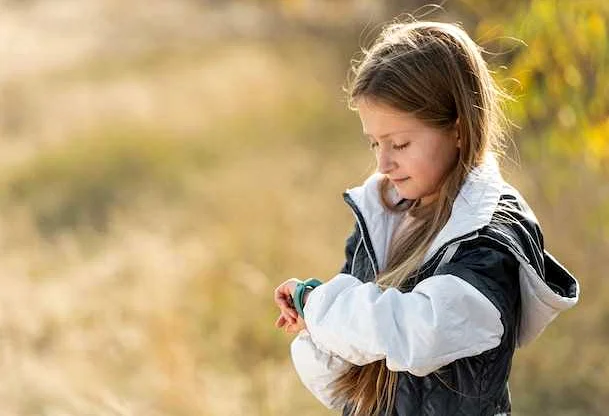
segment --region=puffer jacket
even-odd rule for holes
[[[348,415],[352,404],[331,398],[331,383],[355,364],[360,366],[384,359],[389,370],[399,372],[394,406],[381,414],[393,416],[511,415],[511,400],[508,381],[514,350],[532,342],[558,314],[577,304],[580,289],[577,279],[545,249],[540,227],[534,214],[517,190],[504,181],[494,158],[490,158],[470,172],[453,204],[450,218],[438,234],[425,256],[422,275],[402,288],[392,288],[382,291],[375,283],[375,278],[384,267],[391,237],[403,214],[388,211],[381,204],[378,185],[383,175],[375,172],[360,186],[346,190],[342,196],[355,215],[355,230],[346,241],[345,264],[338,274],[311,292],[304,308],[306,328],[295,337],[290,346],[292,361],[303,384],[323,405]],[[393,203],[410,203],[393,193]]]

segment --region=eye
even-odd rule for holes
[[[372,149],[373,149],[378,146],[378,143],[376,142],[369,142],[369,148]]]
[[[410,144],[410,142],[407,142],[407,143],[400,145],[394,146],[394,149],[399,150],[401,150],[409,146]]]

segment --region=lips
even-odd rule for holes
[[[404,177],[406,178],[396,179],[391,179],[392,182],[401,182],[406,180],[410,178],[411,177]]]

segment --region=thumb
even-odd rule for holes
[[[287,321],[284,315],[282,314],[280,314],[280,315],[276,321],[275,324],[276,327],[279,328],[283,327],[287,322]]]

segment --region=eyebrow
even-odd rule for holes
[[[380,138],[386,138],[386,137],[400,133],[408,132],[410,130],[399,130],[401,131],[397,131],[381,135]],[[369,138],[373,138],[372,135],[364,131],[363,133],[364,135],[365,136]]]

